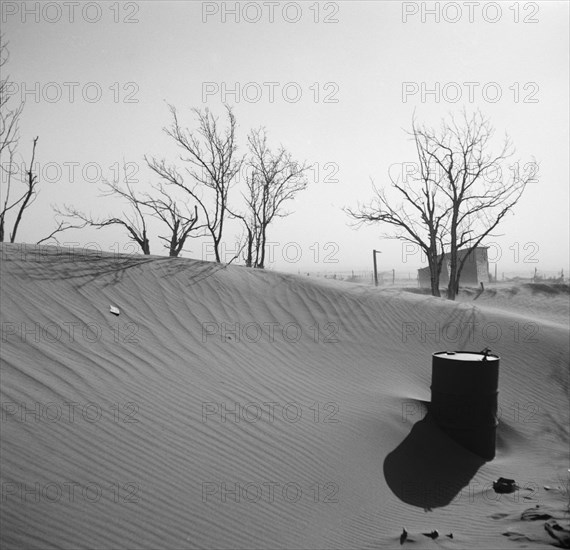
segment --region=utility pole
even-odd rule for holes
[[[375,286],[378,286],[378,278],[377,265],[376,254],[381,252],[374,249],[373,252],[373,258],[374,272],[374,276]]]

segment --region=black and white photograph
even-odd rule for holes
[[[6,550],[506,550],[570,548],[570,4],[569,0],[433,1],[375,0],[0,0],[0,548]]]

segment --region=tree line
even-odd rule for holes
[[[268,228],[277,219],[288,215],[285,205],[309,185],[306,174],[312,167],[306,162],[298,162],[282,145],[276,148],[269,145],[267,130],[263,127],[251,130],[247,138],[247,154],[238,154],[236,118],[231,107],[225,104],[226,125],[208,109],[192,109],[196,124],[194,130],[184,126],[175,107],[169,104],[171,123],[162,130],[173,140],[180,154],[176,162],[154,155],[144,155],[144,161],[156,179],[147,192],[137,189],[124,168],[122,181],[102,179],[102,196],[118,197],[129,207],[119,215],[95,216],[67,204],[55,207],[57,227],[37,243],[46,242],[63,231],[92,227],[99,229],[120,225],[145,256],[150,254],[149,216],[161,221],[166,233],[158,236],[171,257],[179,256],[190,238],[209,237],[212,242],[216,262],[222,262],[221,245],[228,218],[242,221],[244,235],[236,257],[243,253],[243,259],[247,267],[264,268]],[[33,172],[38,137],[34,139],[30,163],[24,174],[14,161],[19,142],[19,121],[24,109],[23,102],[12,106],[13,100],[9,93],[10,81],[7,75],[0,83],[0,93],[2,112],[0,123],[0,145],[2,176],[7,185],[0,217],[0,241],[14,241],[25,210],[31,206],[38,193],[38,177]],[[245,191],[241,193],[244,206],[241,210],[230,204],[230,194],[242,172],[246,174]],[[7,44],[2,41],[0,62],[3,66],[8,60]],[[26,187],[16,198],[12,196],[16,179]],[[16,212],[11,231],[5,231],[11,211]]]
[[[180,256],[188,239],[207,236],[212,242],[216,261],[222,262],[222,240],[228,219],[240,220],[243,228],[242,241],[234,259],[240,256],[247,267],[265,268],[268,228],[279,218],[288,215],[285,205],[308,186],[306,172],[312,168],[307,162],[299,162],[282,146],[270,148],[266,129],[262,127],[248,132],[246,154],[238,153],[236,118],[231,107],[225,104],[226,124],[221,123],[208,109],[191,109],[196,122],[193,130],[183,125],[176,107],[169,105],[170,125],[162,129],[180,152],[176,161],[153,155],[144,156],[145,163],[156,180],[144,193],[129,180],[125,166],[123,179],[102,180],[102,194],[120,199],[130,207],[119,215],[96,217],[69,205],[55,207],[57,228],[37,243],[55,239],[59,233],[75,228],[121,226],[144,254],[150,254],[149,217],[158,218],[166,232],[159,237],[171,257]],[[392,228],[383,237],[415,243],[424,252],[428,260],[432,295],[440,296],[439,284],[444,255],[449,254],[447,298],[455,300],[463,267],[473,252],[496,228],[517,203],[529,182],[534,180],[539,166],[533,161],[530,170],[503,170],[504,163],[515,153],[510,137],[506,135],[497,153],[492,151],[494,128],[479,110],[470,115],[464,110],[459,117],[450,115],[437,130],[420,124],[413,117],[411,131],[407,132],[415,148],[417,158],[416,169],[390,178],[388,187],[378,187],[372,182],[373,198],[367,203],[343,209],[356,226],[378,223]],[[9,93],[9,75],[0,80],[0,157],[9,161],[0,163],[3,180],[7,182],[0,208],[0,241],[14,242],[25,211],[33,204],[38,192],[38,178],[33,169],[38,137],[33,140],[30,163],[24,169],[14,170],[14,159],[19,143],[19,122],[24,106],[22,102],[14,105]],[[236,210],[233,189],[240,173],[245,173],[245,189],[241,192],[243,207]],[[9,57],[4,41],[0,45],[0,67],[4,67]],[[14,196],[17,183],[24,189]]]

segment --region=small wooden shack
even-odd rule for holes
[[[485,283],[489,283],[488,247],[481,246],[475,248],[471,253],[466,260],[460,275],[459,284],[465,286],[479,286],[481,282]],[[442,269],[440,275],[440,285],[447,285],[449,281],[450,267],[450,254],[447,253],[443,255]],[[431,288],[429,267],[418,269],[418,279],[420,287],[427,288]],[[462,260],[468,252],[468,249],[458,250],[458,263]]]

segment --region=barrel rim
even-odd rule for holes
[[[454,351],[446,350],[434,352],[431,357],[440,356],[443,354],[448,354],[448,355],[460,353],[478,355],[486,355],[480,351],[458,350],[452,350]],[[487,356],[489,358],[493,358],[493,360],[500,360],[500,356],[495,353],[488,353]]]

